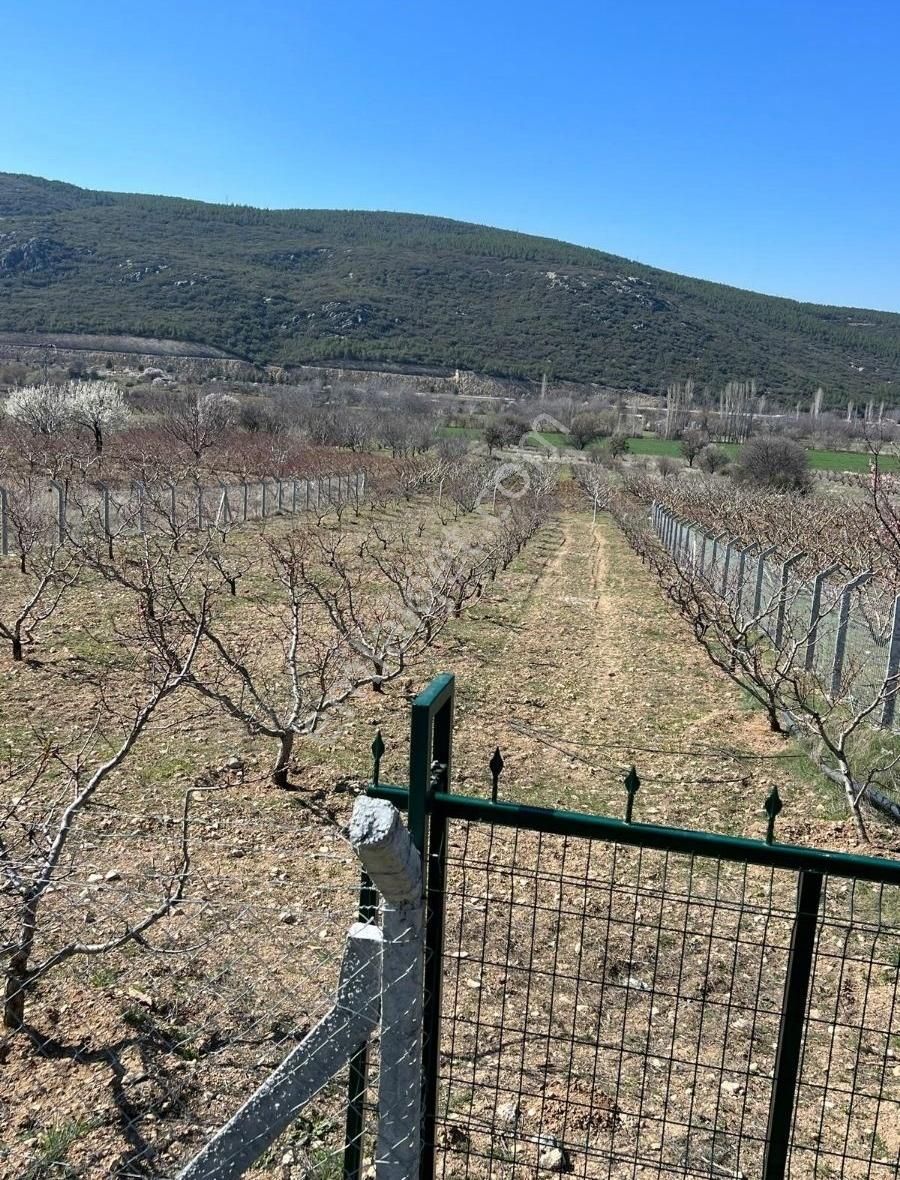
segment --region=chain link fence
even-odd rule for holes
[[[347,931],[358,917],[359,863],[340,829],[288,806],[281,815],[250,803],[238,808],[213,792],[196,800],[190,823],[191,874],[182,900],[134,942],[102,954],[77,953],[36,978],[27,989],[24,1028],[3,1038],[0,1175],[23,1177],[175,1177],[213,1132],[219,1129],[334,1004]],[[74,942],[87,946],[105,943],[155,909],[170,890],[182,855],[181,816],[152,809],[130,813],[107,805],[95,808],[68,842],[67,862],[39,909],[32,967]],[[318,1097],[251,1175],[328,1176],[343,1156],[347,1098],[346,1068]],[[2,827],[4,846],[27,858],[29,838],[40,839],[42,815],[20,811]],[[0,896],[0,941],[7,946],[19,936],[24,896],[8,886]]]
[[[785,560],[774,557],[772,550],[723,533],[713,536],[694,523],[677,518],[657,503],[651,509],[652,526],[678,565],[691,570],[732,607],[739,625],[761,629],[779,651],[791,652],[798,668],[813,672],[831,698],[844,697],[854,710],[874,705],[872,721],[886,729],[896,729],[896,701],[900,663],[900,597],[887,594],[867,570],[853,575],[834,566],[814,570],[800,551]]]
[[[68,535],[90,531],[110,539],[153,533],[179,534],[192,529],[225,528],[252,520],[303,513],[307,514],[350,504],[357,509],[366,495],[366,474],[363,470],[315,478],[272,477],[253,482],[228,482],[210,485],[199,482],[162,484],[134,482],[126,486],[54,481],[27,488],[0,487],[0,557],[17,551],[16,534],[21,527],[29,536],[39,531],[47,540],[62,543]]]

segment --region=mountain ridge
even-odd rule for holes
[[[819,384],[830,400],[900,400],[900,313],[805,303],[668,272],[588,247],[429,215],[345,210],[267,210],[170,197],[102,192],[22,174],[0,173],[0,330],[11,332],[92,332],[191,340],[261,363],[382,363],[466,368],[502,376],[563,378],[655,392],[671,380],[691,377],[712,391],[728,379],[756,377],[760,388],[782,402],[807,401]]]

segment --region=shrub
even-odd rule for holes
[[[733,472],[738,481],[779,491],[792,491],[804,494],[811,489],[811,481],[807,454],[803,447],[790,439],[768,435],[763,435],[752,439],[742,446]]]
[[[570,429],[571,440],[577,448],[583,449],[591,442],[599,438],[606,437],[612,433],[606,417],[594,412],[586,411],[576,414],[572,419]]]
[[[617,432],[610,437],[607,445],[610,456],[614,459],[618,458],[628,452],[630,444],[627,436]]]
[[[720,447],[711,444],[704,447],[697,456],[696,461],[698,467],[705,472],[712,474],[721,471],[729,465],[729,455]]]

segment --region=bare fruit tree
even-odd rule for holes
[[[4,1025],[14,1031],[24,1026],[27,997],[39,981],[73,956],[98,956],[144,938],[150,928],[171,912],[184,898],[190,865],[188,836],[190,793],[184,797],[178,853],[154,906],[131,915],[118,915],[111,928],[88,940],[73,932],[86,920],[73,921],[72,905],[79,906],[79,866],[86,852],[78,830],[89,818],[104,788],[110,786],[164,702],[185,686],[203,638],[207,616],[207,595],[201,592],[190,622],[149,587],[138,605],[138,626],[128,639],[136,654],[133,671],[138,679],[114,692],[99,690],[93,711],[94,722],[74,735],[43,739],[38,755],[7,767],[5,779],[12,790],[0,818],[0,893],[3,903],[1,937],[4,962]],[[187,598],[188,590],[183,583],[169,600]]]
[[[240,408],[239,400],[232,395],[217,392],[192,395],[171,395],[164,402],[163,430],[176,442],[187,450],[197,463],[201,461],[205,453],[220,441],[237,420]]]
[[[704,558],[699,549],[671,554],[647,528],[643,512],[630,511],[618,501],[616,514],[632,544],[656,575],[667,598],[675,605],[712,662],[764,708],[772,731],[805,738],[821,771],[841,788],[860,841],[868,841],[863,804],[868,803],[894,822],[900,821],[898,796],[900,752],[894,740],[876,738],[873,729],[889,700],[899,691],[900,677],[885,667],[874,675],[864,653],[847,645],[846,586],[855,584],[843,574],[832,585],[820,579],[813,611],[809,603],[814,569],[788,577],[761,596],[752,586],[735,585],[736,569]],[[867,599],[862,587],[856,591],[856,618],[865,620],[873,644],[890,628],[890,613],[882,608],[877,592]],[[820,657],[825,635],[843,646],[840,666]]]
[[[0,574],[2,589],[0,596],[0,638],[9,643],[12,659],[17,662],[23,659],[27,647],[35,641],[38,631],[56,612],[64,596],[77,582],[81,565],[78,555],[60,541],[52,515],[41,501],[35,481],[28,480],[3,490],[4,525],[7,537],[16,553],[14,558],[3,559]]]
[[[373,530],[362,537],[321,525],[266,542],[264,559],[253,575],[263,577],[270,590],[265,600],[254,605],[252,619],[223,609],[209,624],[209,658],[191,674],[190,681],[200,694],[215,701],[253,735],[265,735],[278,745],[271,776],[275,786],[287,787],[296,737],[314,734],[328,715],[366,685],[379,690],[406,671],[443,628],[460,596],[460,585],[473,586],[481,558],[462,549],[449,560],[398,531]]]

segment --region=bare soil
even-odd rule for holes
[[[853,847],[853,832],[834,790],[817,779],[794,744],[773,734],[731,683],[708,664],[612,523],[571,512],[542,530],[476,604],[444,634],[408,679],[382,694],[362,694],[297,751],[290,793],[272,790],[265,775],[272,751],[199,701],[184,699],[143,745],[113,796],[91,814],[81,860],[66,883],[66,921],[101,925],[149,903],[177,852],[174,818],[183,789],[200,778],[225,788],[197,806],[194,867],[188,903],[149,938],[149,946],[94,960],[76,959],[40,986],[30,1009],[31,1035],[9,1038],[0,1063],[1,1176],[170,1176],[225,1119],[325,1010],[334,986],[345,931],[356,912],[357,870],[344,835],[352,799],[369,776],[369,746],[378,728],[387,743],[382,779],[405,782],[410,698],[436,671],[455,671],[458,691],[452,789],[471,794],[489,793],[488,760],[496,745],[503,751],[500,797],[617,815],[624,809],[623,776],[633,762],[641,778],[634,818],[760,836],[764,830],[763,800],[774,783],[785,800],[778,838],[832,848]],[[6,666],[0,739],[22,748],[34,720],[74,726],[81,718],[64,685],[73,661],[95,661],[98,649],[88,611],[116,611],[97,589],[94,598],[66,609],[31,665]],[[586,1065],[569,1071],[580,1098],[573,1106],[556,1074],[534,1092],[535,1063],[528,1056],[529,1118],[540,1125],[545,1105],[565,1136],[565,1118],[580,1117],[586,1138],[641,1114],[633,1091],[626,1102],[610,1078],[593,1086]],[[338,1086],[321,1097],[254,1175],[334,1175],[345,1101]],[[581,861],[575,890],[552,903],[572,911],[563,922],[536,928],[542,948],[563,947],[576,981],[587,898],[613,897],[608,865],[586,892],[592,870]],[[457,1015],[472,1014],[476,997],[511,983],[510,946],[518,912],[509,906],[487,942],[492,960],[468,988],[460,981]],[[616,911],[614,936],[603,954],[628,974],[627,913]],[[514,850],[501,842],[495,849],[503,890],[515,889]],[[568,1026],[581,1027],[583,982],[572,983]],[[645,946],[644,980],[672,978]],[[485,1119],[484,1079],[472,1078],[471,1110]],[[535,996],[532,1011],[559,1019],[558,1001]],[[873,825],[880,851],[898,851],[894,833]],[[544,1147],[529,1140],[528,1155],[511,1159],[533,1170]],[[472,1150],[464,1146],[463,1159],[449,1160],[448,1175],[470,1168]],[[656,888],[652,880],[631,889],[631,924],[639,895]],[[689,936],[710,941],[710,928],[698,916]],[[473,867],[490,861],[483,847],[472,845]],[[734,883],[722,891],[720,910],[736,898]],[[595,992],[604,967],[599,958],[590,968]],[[459,911],[454,936],[469,937]],[[781,904],[760,896],[760,914]],[[285,1174],[284,1151],[299,1162]],[[673,949],[690,954],[688,934]],[[685,928],[687,910],[668,917]],[[493,1156],[479,1174],[499,1168]]]

